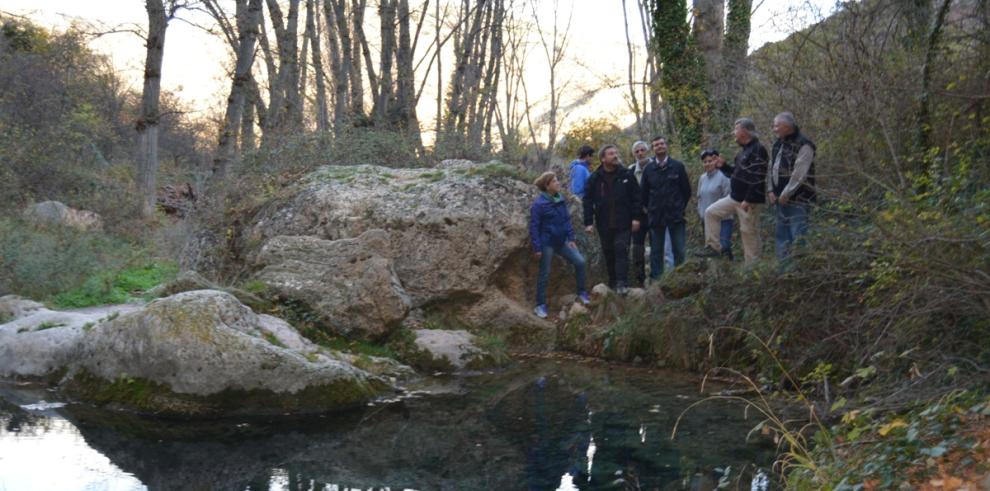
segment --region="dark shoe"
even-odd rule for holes
[[[722,257],[729,261],[733,261],[733,255],[731,250],[724,250],[720,253]]]
[[[722,254],[721,252],[716,250],[709,246],[706,246],[704,249],[695,253],[695,257],[706,258],[716,258],[721,256]]]

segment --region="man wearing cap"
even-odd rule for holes
[[[731,191],[730,179],[716,168],[716,164],[720,155],[718,151],[713,149],[706,149],[701,154],[701,158],[705,172],[700,176],[697,192],[697,208],[703,226],[705,211],[710,205],[721,199],[730,195]],[[731,216],[721,221],[719,237],[722,254],[732,260],[731,243],[731,238],[734,222]]]
[[[735,156],[733,165],[729,165],[721,155],[717,158],[716,167],[730,178],[730,195],[711,204],[705,211],[706,248],[696,255],[702,257],[717,257],[723,254],[719,236],[721,221],[735,214],[739,220],[745,263],[750,264],[760,256],[761,246],[759,231],[759,213],[761,205],[765,202],[765,194],[768,152],[759,141],[754,122],[749,118],[740,118],[735,123],[733,133],[734,139],[741,148]]]
[[[770,171],[768,172],[766,186],[768,203],[775,208],[776,227],[775,231],[776,253],[778,260],[785,262],[790,255],[791,249],[796,240],[800,242],[807,232],[808,220],[808,207],[816,199],[815,178],[815,144],[800,132],[793,114],[789,112],[783,112],[774,117],[773,130],[778,139],[773,143]]]
[[[664,266],[662,257],[665,241],[665,233],[669,233],[675,266],[684,263],[686,226],[685,219],[685,210],[692,195],[690,182],[684,165],[679,161],[670,158],[667,153],[666,139],[660,135],[651,140],[654,154],[644,171],[642,182],[643,203],[646,209],[651,240],[650,269],[650,279],[658,279],[663,272]]]
[[[590,146],[585,145],[578,150],[578,158],[570,164],[570,187],[571,193],[579,198],[583,197],[584,191],[588,177],[590,176],[590,161],[595,150]]]

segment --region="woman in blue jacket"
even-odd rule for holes
[[[560,183],[553,172],[546,172],[533,182],[542,191],[532,205],[529,226],[530,236],[534,254],[540,262],[537,284],[535,314],[541,318],[546,318],[548,314],[546,299],[546,289],[549,277],[553,255],[558,254],[574,266],[576,277],[578,298],[586,305],[590,302],[585,286],[585,260],[578,250],[566,202],[560,191]]]

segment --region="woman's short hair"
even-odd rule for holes
[[[547,171],[536,178],[533,184],[541,191],[547,191],[548,186],[551,181],[556,177],[556,173]]]

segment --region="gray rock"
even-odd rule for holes
[[[89,231],[102,230],[103,225],[102,219],[99,214],[91,211],[74,209],[58,201],[46,201],[30,205],[23,211],[23,216],[26,221],[37,226],[57,225],[75,228],[82,231]]]
[[[474,344],[476,340],[475,335],[463,330],[447,330],[423,329],[414,331],[416,348],[426,356],[423,366],[436,369],[461,370],[484,361],[488,354]]]
[[[381,230],[368,230],[355,239],[325,240],[308,236],[278,236],[269,240],[259,253],[258,262],[266,266],[256,275],[280,296],[303,302],[320,316],[341,335],[368,339],[382,338],[401,322],[410,309],[410,300],[396,277],[389,251],[388,233]]]
[[[574,303],[570,305],[568,313],[568,318],[572,319],[582,315],[586,316],[590,313],[587,307],[580,303]]]
[[[389,387],[383,380],[334,357],[320,354],[319,349],[292,332],[285,322],[270,316],[259,316],[227,293],[209,290],[182,293],[154,301],[145,307],[99,324],[83,336],[65,386],[74,396],[98,403],[159,415],[210,416],[229,414],[265,414],[289,412],[322,412],[364,403]]]
[[[399,298],[405,294],[412,309],[468,312],[464,322],[473,328],[491,324],[508,325],[528,317],[535,275],[527,228],[530,204],[536,193],[532,185],[510,176],[511,168],[501,164],[474,164],[467,162],[447,162],[437,169],[393,169],[371,166],[328,166],[319,169],[262,209],[238,239],[249,266],[259,271],[258,278],[293,298],[304,300],[308,307],[321,313],[329,325],[340,330],[384,335],[399,326],[405,313]],[[553,271],[551,296],[573,290],[573,272],[560,266]],[[368,247],[362,234],[377,229],[384,232],[379,245]],[[518,307],[501,311],[475,305],[494,303],[501,305],[504,297]],[[363,267],[376,277],[377,288],[353,276],[364,273]],[[485,319],[469,314],[486,311]],[[338,243],[341,239],[359,241]],[[537,325],[526,319],[528,327]]]
[[[0,326],[0,378],[19,377],[38,378],[51,377],[74,363],[77,348],[85,333],[108,318],[141,308],[133,304],[89,308],[70,312],[52,311],[35,302],[10,296],[0,298],[0,312],[12,312],[12,320]]]
[[[591,296],[596,299],[599,299],[608,296],[612,291],[606,284],[600,283],[594,286],[591,291]]]
[[[147,295],[152,298],[159,298],[169,296],[188,291],[201,290],[217,290],[229,293],[236,297],[240,302],[254,309],[266,308],[270,305],[267,301],[249,292],[237,288],[221,286],[211,281],[194,271],[189,270],[180,272],[173,280],[159,285],[148,291]]]

